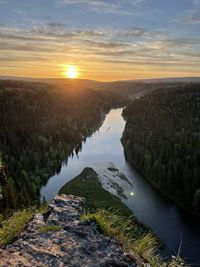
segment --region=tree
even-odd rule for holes
[[[200,211],[200,189],[199,189],[194,193],[193,202],[193,206],[194,210],[198,211],[199,213]]]

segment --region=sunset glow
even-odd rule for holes
[[[81,76],[81,79],[87,79],[103,81],[126,80],[172,77],[199,77],[200,69],[200,48],[199,44],[200,28],[199,12],[200,8],[200,0],[171,0],[167,1],[149,0],[65,0],[51,0],[47,1],[31,0],[22,0],[18,1],[8,0],[0,0],[0,58],[1,62],[0,69],[1,76],[51,77],[58,78],[68,77],[73,79]],[[75,64],[82,74],[78,76],[77,70],[69,69],[65,66]]]

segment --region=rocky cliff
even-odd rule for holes
[[[80,267],[78,266],[105,267],[109,266],[118,267],[136,267],[137,265],[131,258],[129,254],[125,253],[117,242],[110,238],[105,236],[99,232],[95,224],[91,221],[84,221],[79,218],[85,212],[83,207],[84,199],[69,195],[61,195],[54,198],[54,199],[49,206],[49,211],[47,215],[37,214],[29,223],[23,232],[15,239],[13,243],[8,245],[5,249],[0,250],[0,266],[4,267],[17,266],[36,266],[43,267],[50,266],[54,267],[59,266]]]

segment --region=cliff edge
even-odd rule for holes
[[[131,258],[129,254],[125,253],[117,242],[109,237],[105,236],[99,232],[94,222],[81,220],[80,217],[84,212],[83,203],[84,205],[84,199],[70,195],[65,195],[63,194],[55,197],[51,204],[49,206],[49,211],[47,215],[37,214],[28,224],[23,232],[16,238],[12,244],[7,245],[5,249],[0,249],[0,266],[4,267],[17,266],[21,266],[55,267],[60,266],[77,267],[81,266],[85,267],[105,267],[109,266],[118,267],[137,267],[137,265]]]

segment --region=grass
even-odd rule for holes
[[[177,267],[186,266],[186,265],[183,260],[179,257],[177,257],[173,259],[172,260],[169,265],[169,267]]]
[[[3,213],[2,215],[0,212],[0,226],[1,224],[1,223],[4,219]]]
[[[130,219],[124,220],[124,217],[118,214],[103,210],[100,210],[95,213],[84,215],[82,217],[83,220],[91,220],[95,222],[99,230],[103,233],[113,238],[118,241],[125,251],[130,252],[134,259],[140,264],[145,261],[148,262],[154,266],[162,266],[161,260],[156,259],[156,264],[154,264],[156,256],[155,257],[155,252],[158,244],[156,239],[153,235],[149,233],[141,235],[138,235],[137,224],[132,216],[128,218]]]
[[[10,218],[2,222],[2,227],[0,230],[0,246],[4,247],[6,245],[12,241],[16,235],[20,233],[24,228],[25,224],[33,217],[33,211],[29,210],[22,210],[24,211],[19,211],[14,213]]]
[[[84,220],[91,220],[95,222],[99,230],[103,233],[117,240],[124,250],[130,253],[134,261],[136,261],[139,266],[143,266],[144,262],[148,263],[153,267],[177,267],[186,266],[183,261],[180,257],[175,258],[169,263],[164,262],[157,254],[158,240],[150,232],[139,236],[136,229],[137,225],[133,217],[131,217],[125,221],[123,216],[119,216],[118,214],[103,210],[100,210],[95,213],[90,213],[82,216],[81,218]]]
[[[22,232],[25,226],[33,217],[36,213],[43,213],[47,212],[47,206],[42,206],[38,209],[34,208],[25,209],[21,211],[14,212],[12,216],[11,216],[7,219],[1,222],[0,235],[0,247],[4,247],[8,244],[12,242],[17,235],[21,232]]]
[[[60,226],[56,225],[46,225],[42,226],[39,230],[40,233],[45,233],[51,231],[56,231],[60,229]]]

